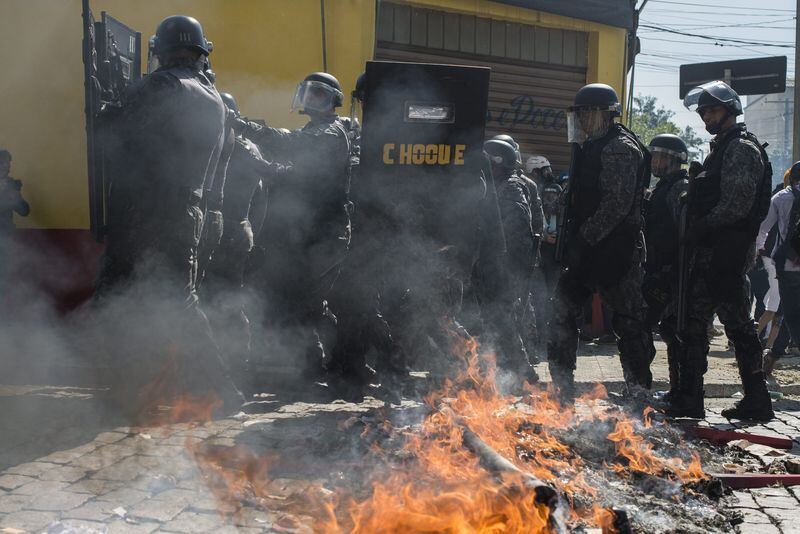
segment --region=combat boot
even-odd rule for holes
[[[682,417],[700,419],[705,419],[703,378],[705,367],[703,349],[693,346],[688,348],[683,352],[675,355],[675,366],[677,373],[677,380],[676,387],[670,397],[665,414],[669,417]]]
[[[744,398],[737,402],[734,407],[726,409],[721,412],[722,416],[728,419],[749,420],[762,422],[772,420],[774,416],[771,399],[767,387],[763,371],[749,375],[743,384],[744,390]]]
[[[676,392],[675,395],[670,397],[665,413],[669,417],[677,418],[681,417],[699,419],[705,419],[704,400],[704,391],[702,388],[697,391],[689,392]]]
[[[555,390],[558,400],[565,405],[573,405],[576,396],[574,376],[574,371],[570,369],[566,369],[552,362],[548,363],[550,373],[552,378],[552,384]]]

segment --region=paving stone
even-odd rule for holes
[[[66,511],[62,513],[62,518],[87,520],[94,521],[105,521],[110,518],[115,517],[112,510],[116,507],[113,503],[101,501],[91,501],[71,510]]]
[[[114,464],[108,466],[98,471],[91,478],[124,481],[131,481],[137,478],[138,476],[155,468],[162,464],[157,458],[146,456],[135,456],[126,458]]]
[[[756,496],[755,499],[758,504],[764,509],[769,508],[794,509],[800,507],[800,503],[792,496],[783,497],[779,496],[774,496],[762,497]]]
[[[750,492],[744,491],[734,491],[733,494],[736,499],[736,501],[733,507],[738,508],[743,508],[758,509],[759,507],[755,500]]]
[[[97,435],[94,439],[95,442],[104,443],[108,444],[117,442],[129,436],[129,434],[120,432],[113,431],[111,432],[104,432]]]
[[[129,511],[129,515],[138,518],[163,522],[169,521],[174,518],[182,511],[186,508],[186,504],[178,502],[172,502],[155,499],[149,499],[139,503]]]
[[[39,476],[39,479],[47,481],[75,482],[85,477],[87,473],[87,470],[83,468],[66,465],[64,466],[58,466],[55,468],[45,472]]]
[[[148,534],[156,530],[160,526],[159,523],[151,522],[138,522],[132,523],[122,519],[117,519],[107,524],[108,530],[108,534]]]
[[[162,525],[160,531],[185,533],[208,532],[218,532],[218,528],[222,526],[218,515],[212,514],[200,514],[186,511],[182,512],[172,520]]]
[[[63,451],[58,451],[49,455],[39,459],[38,461],[64,464],[72,462],[93,451],[99,446],[95,443],[89,443],[84,445]]]
[[[31,462],[27,463],[24,463],[7,469],[5,472],[11,474],[23,475],[33,477],[38,477],[45,472],[58,466],[57,464],[46,462]]]
[[[179,502],[188,506],[209,494],[205,491],[205,495],[198,492],[185,489],[175,488],[164,491],[154,496],[153,499],[159,500]]]
[[[31,498],[31,496],[23,495],[7,494],[0,497],[0,514],[6,513],[10,513],[22,510]]]
[[[34,480],[34,481],[19,487],[13,491],[14,494],[25,495],[33,495],[60,490],[66,487],[68,484],[64,482],[52,481],[42,481]]]
[[[800,531],[800,506],[796,505],[794,507],[788,508],[764,508],[764,512],[769,516],[799,531]]]
[[[82,504],[91,498],[91,495],[83,493],[72,493],[64,491],[54,491],[34,494],[30,501],[26,506],[27,509],[46,511],[60,511],[69,510]]]
[[[89,471],[99,471],[116,463],[121,460],[121,458],[103,454],[94,453],[83,455],[68,464],[74,467],[84,468]]]
[[[13,490],[19,487],[34,481],[36,479],[31,477],[20,475],[9,474],[0,476],[0,488],[7,490]]]
[[[57,524],[67,529],[74,529],[81,534],[87,534],[91,533],[102,534],[106,532],[106,526],[103,522],[80,519],[61,519]]]
[[[749,491],[755,497],[786,497],[790,496],[789,490],[784,487],[768,487],[764,488],[756,488]]]
[[[154,444],[153,446],[145,448],[138,453],[139,454],[147,456],[155,456],[164,458],[177,456],[185,452],[186,450],[185,446],[161,444]]]
[[[11,513],[0,519],[0,527],[10,527],[17,528],[28,531],[39,531],[58,519],[58,514],[53,512],[41,511],[30,511],[27,510]]]
[[[131,488],[124,487],[119,489],[106,493],[97,497],[97,500],[110,502],[115,506],[131,507],[148,498],[149,494],[143,491]]]
[[[124,485],[123,482],[89,478],[89,479],[80,480],[69,486],[64,490],[82,493],[88,493],[94,495],[102,495],[120,488]]]
[[[228,503],[224,503],[213,497],[207,497],[190,504],[190,509],[191,509],[197,512],[211,513],[226,514],[231,514],[237,510],[234,505]]]
[[[739,526],[738,532],[741,534],[783,534],[777,527],[770,523],[744,523]]]

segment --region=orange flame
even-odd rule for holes
[[[642,423],[626,417],[608,404],[606,389],[599,385],[576,401],[577,408],[562,406],[550,392],[526,384],[523,398],[500,394],[495,379],[494,356],[480,352],[476,341],[453,335],[453,353],[464,366],[463,372],[425,399],[431,410],[420,426],[404,432],[403,463],[391,460],[392,456],[373,443],[371,460],[380,463],[385,469],[376,470],[369,494],[358,498],[342,491],[329,492],[316,483],[308,483],[301,494],[278,498],[272,492],[267,468],[278,458],[258,455],[242,447],[212,447],[188,444],[208,485],[229,513],[236,513],[245,502],[269,509],[296,510],[312,518],[310,528],[316,532],[391,533],[434,532],[538,533],[553,532],[557,513],[537,501],[535,493],[526,489],[521,473],[531,475],[553,486],[571,501],[579,495],[584,503],[596,500],[602,492],[586,477],[586,462],[562,438],[581,423],[614,422],[614,430],[606,436],[623,462],[606,464],[611,476],[640,472],[667,476],[684,482],[704,477],[699,457],[694,456],[688,466],[680,458],[661,458],[637,428],[652,428],[651,410],[644,410]],[[466,428],[515,466],[520,473],[495,473],[484,467],[477,455],[462,443]],[[614,513],[596,504],[567,514],[573,519],[613,532]],[[176,416],[196,413],[189,402],[174,409]],[[385,421],[384,432],[396,431]]]

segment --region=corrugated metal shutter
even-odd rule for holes
[[[566,141],[566,111],[576,91],[586,83],[586,58],[587,34],[499,21],[473,16],[418,8],[381,1],[377,31],[378,41],[375,58],[381,60],[422,62],[488,66],[492,68],[486,138],[501,133],[509,133],[520,143],[524,158],[532,154],[542,154],[549,158],[556,172],[568,169],[569,147]]]

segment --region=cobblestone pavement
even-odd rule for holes
[[[272,394],[259,398],[260,413],[217,420],[199,429],[183,424],[153,429],[131,429],[104,407],[105,389],[84,387],[0,385],[0,533],[62,531],[70,526],[112,533],[186,532],[269,532],[305,530],[296,517],[247,507],[233,518],[219,513],[225,509],[207,487],[187,445],[201,441],[207,445],[231,446],[250,436],[262,441],[262,447],[293,446],[323,449],[330,444],[315,439],[326,426],[335,425],[355,413],[364,412],[381,406],[377,401],[356,404],[339,401],[325,403],[280,401]],[[800,533],[800,486],[793,488],[776,487],[736,492],[737,504],[745,520],[739,528],[742,533]],[[746,431],[789,437],[795,441],[794,455],[800,454],[800,397],[789,396],[775,403],[778,419],[767,424],[746,427]],[[611,346],[583,346],[578,376],[587,381],[592,376],[613,384],[619,365]],[[267,491],[277,499],[286,499],[306,488],[287,472],[273,478]],[[733,364],[733,357],[720,354],[712,361],[710,374],[732,392],[738,389],[738,377],[720,366]],[[733,398],[707,398],[708,417],[704,424],[721,428],[742,427],[719,417],[720,410],[732,404]],[[654,368],[657,379],[664,382],[667,369],[657,361]],[[765,463],[774,460],[765,453],[758,458]]]

